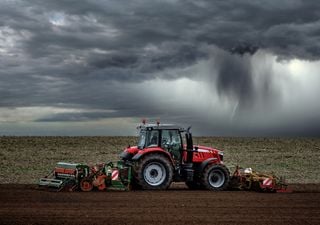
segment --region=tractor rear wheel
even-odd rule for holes
[[[134,169],[134,173],[135,181],[142,189],[153,190],[162,190],[167,189],[170,185],[172,180],[173,174],[173,169],[171,164],[169,160],[164,156],[160,154],[151,154],[146,156],[140,160]]]
[[[226,190],[228,188],[230,179],[230,173],[226,166],[219,164],[211,164],[206,167],[203,172],[201,180],[204,187],[209,190],[218,191]]]

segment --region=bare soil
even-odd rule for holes
[[[168,225],[173,224],[261,224],[320,224],[320,185],[292,185],[293,193],[266,193],[231,191],[220,192],[200,191],[187,190],[183,185],[174,185],[166,191],[98,192],[85,193],[81,192],[52,192],[40,190],[35,185],[1,184],[0,189],[0,224],[75,224],[110,224],[114,225],[121,224],[164,224]]]

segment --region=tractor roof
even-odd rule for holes
[[[165,130],[163,129],[169,130],[167,129],[174,130],[179,130],[181,132],[187,131],[182,127],[177,125],[171,124],[144,124],[137,127],[140,129],[145,129],[149,130],[147,129],[154,130]]]

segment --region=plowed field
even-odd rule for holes
[[[308,189],[300,188],[300,192],[269,194],[265,193],[228,191],[224,192],[192,191],[180,187],[165,191],[100,192],[91,192],[87,193],[79,192],[50,192],[36,189],[35,185],[6,185],[0,185],[0,224],[87,224],[154,224],[202,224],[277,224],[281,225],[290,224],[320,224],[320,194],[318,186],[313,187],[313,192],[304,191]]]

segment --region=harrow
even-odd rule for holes
[[[242,168],[238,166],[237,165],[236,169],[231,178],[230,187],[231,189],[246,190],[252,190],[262,192],[290,192],[290,191],[284,177],[278,177],[272,173],[270,174],[257,172],[253,170],[250,168]]]

